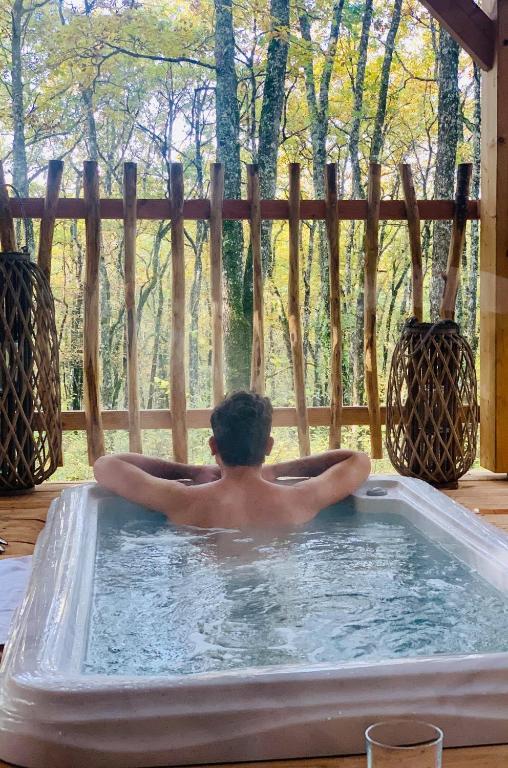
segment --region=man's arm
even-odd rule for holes
[[[297,490],[308,515],[304,520],[311,519],[318,511],[338,502],[354,492],[369,476],[371,465],[370,458],[363,452],[348,452],[351,454],[346,458],[341,458],[335,463],[330,465],[320,474],[312,477],[299,483]],[[339,451],[332,451],[332,455]]]
[[[189,501],[188,496],[190,489],[176,481],[168,480],[153,476],[133,463],[113,455],[98,458],[94,465],[94,476],[100,485],[134,502],[165,514],[176,522],[185,522],[186,507]]]
[[[184,500],[189,491],[182,483],[153,476],[141,469],[131,462],[125,461],[117,456],[101,456],[95,463],[93,469],[95,478],[100,485],[134,502],[166,514],[178,503]]]
[[[365,453],[345,450],[333,450],[318,455],[270,466],[263,467],[263,478],[274,482],[278,477],[307,477],[294,488],[298,495],[299,523],[309,522],[320,510],[345,498],[358,488],[368,477],[370,470],[370,459]]]
[[[216,465],[190,465],[173,462],[154,457],[150,457],[135,453],[121,453],[115,454],[115,458],[139,468],[153,477],[169,480],[190,480],[196,484],[200,484],[214,481],[220,479],[221,475],[220,468]]]
[[[315,477],[320,475],[331,467],[343,462],[358,454],[358,452],[344,449],[337,449],[328,451],[311,456],[271,465],[263,465],[262,474],[265,479],[272,481],[282,477]]]

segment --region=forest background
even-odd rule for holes
[[[168,196],[169,162],[183,162],[186,199],[209,195],[209,164],[217,160],[225,165],[225,198],[246,198],[246,163],[259,163],[262,198],[288,198],[288,162],[301,162],[303,197],[323,199],[325,163],[337,162],[340,198],[365,198],[369,161],[382,162],[382,197],[401,198],[397,163],[411,163],[418,198],[453,198],[456,162],[473,162],[472,197],[480,197],[480,71],[416,0],[143,0],[0,0],[0,156],[20,196],[43,196],[48,159],[64,158],[63,196],[83,196],[82,160],[99,161],[102,197],[122,197],[123,161],[137,162],[139,197]],[[139,222],[137,248],[137,310],[141,408],[168,408],[168,363],[171,304],[170,222]],[[60,221],[55,230],[52,272],[59,338],[63,409],[83,409],[83,344],[84,221]],[[328,253],[323,222],[301,223],[301,293],[307,399],[309,406],[329,404]],[[101,397],[104,410],[127,407],[122,222],[103,221],[100,278]],[[266,390],[275,405],[294,405],[287,313],[288,231],[286,222],[265,222],[262,231],[262,254],[265,277]],[[188,407],[211,406],[211,342],[208,225],[202,222],[186,222],[187,347],[186,360]],[[225,346],[227,389],[248,385],[251,341],[252,275],[247,228],[240,222],[224,223],[223,259],[226,311]],[[378,349],[382,400],[391,356],[403,322],[411,313],[410,259],[405,222],[381,222],[378,286]],[[364,404],[363,339],[363,222],[342,222],[340,229],[344,404]],[[476,354],[478,347],[478,222],[468,223],[456,317]],[[426,319],[436,319],[450,236],[449,222],[422,223]],[[81,479],[89,476],[84,432],[64,433],[65,464],[54,478]],[[144,452],[171,455],[171,433],[146,429],[143,436]],[[297,455],[296,429],[277,429],[274,459]],[[190,460],[208,461],[207,430],[190,432]],[[367,427],[344,428],[342,444],[368,448]],[[127,432],[106,432],[108,451],[127,449]],[[327,429],[311,429],[312,450],[327,448]],[[38,222],[28,222],[27,239],[32,253],[36,252]],[[389,469],[387,460],[376,462],[376,469]]]

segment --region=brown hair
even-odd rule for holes
[[[218,451],[224,463],[229,466],[256,466],[263,463],[265,456],[267,443],[271,430],[273,409],[270,400],[255,393],[241,390],[228,395],[213,411],[211,417],[211,424]]]

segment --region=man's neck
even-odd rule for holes
[[[223,478],[234,481],[234,482],[243,483],[262,478],[262,465],[252,466],[227,466],[223,465],[221,468]]]

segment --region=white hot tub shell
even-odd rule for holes
[[[445,746],[508,743],[508,653],[423,657],[384,662],[317,664],[243,669],[224,672],[156,677],[129,677],[86,674],[82,673],[91,604],[99,503],[108,496],[92,484],[65,491],[51,506],[46,526],[37,543],[31,580],[25,599],[15,618],[0,673],[0,759],[31,768],[124,768],[351,754],[364,752],[364,731],[372,722],[393,717],[413,716],[436,723],[445,731]],[[399,511],[428,536],[441,544],[503,593],[508,593],[508,537],[421,481],[388,476],[371,478],[353,497],[359,511]],[[370,498],[366,492],[378,485],[388,492],[383,498]]]

